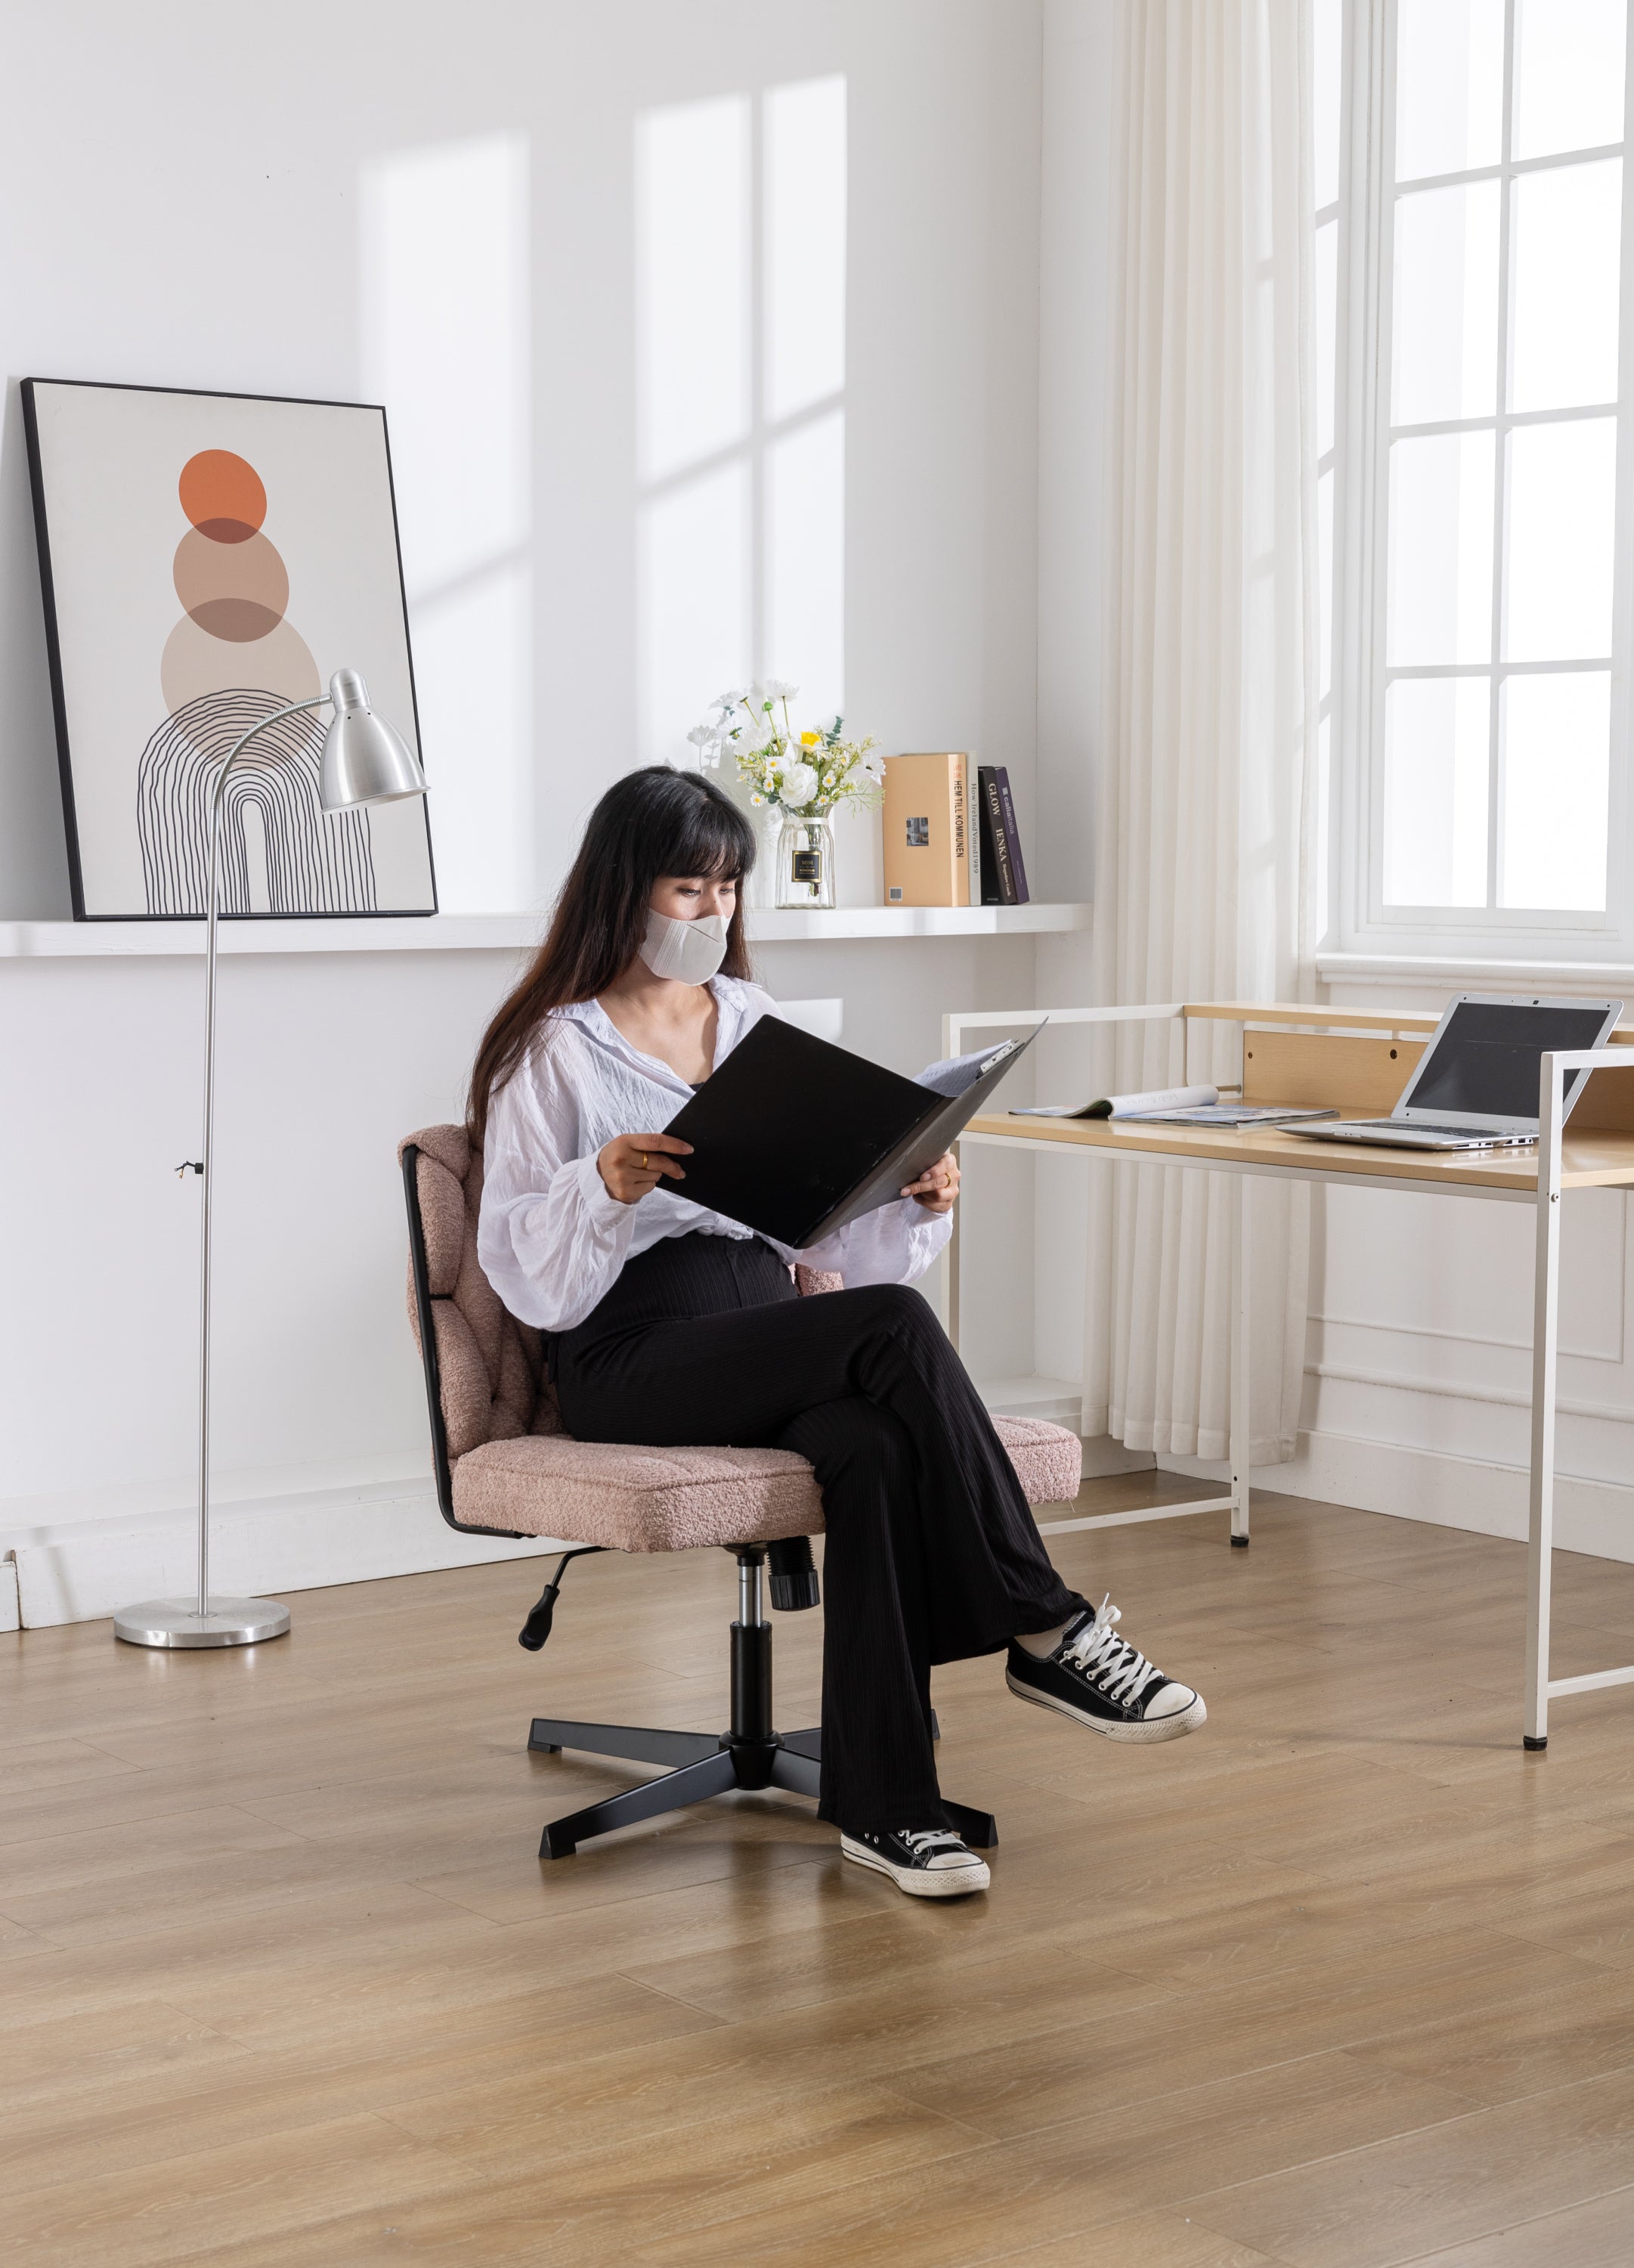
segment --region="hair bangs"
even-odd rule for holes
[[[753,828],[741,812],[721,794],[709,797],[689,795],[677,817],[673,851],[666,852],[665,872],[707,880],[740,880],[753,869],[756,846]]]

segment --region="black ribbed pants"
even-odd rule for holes
[[[932,1664],[997,1651],[1015,1634],[1052,1629],[1085,1607],[1051,1566],[1008,1456],[967,1373],[924,1299],[906,1286],[872,1286],[801,1299],[784,1264],[766,1244],[696,1233],[665,1241],[629,1263],[592,1316],[556,1342],[556,1381],[563,1423],[575,1438],[628,1444],[770,1446],[793,1450],[810,1460],[823,1494],[826,1537],[821,1815],[849,1831],[944,1824],[931,1734],[929,1673]]]

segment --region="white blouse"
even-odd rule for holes
[[[691,1203],[665,1182],[632,1205],[612,1197],[596,1167],[600,1149],[619,1134],[663,1130],[693,1094],[690,1086],[669,1065],[635,1049],[594,1000],[554,1011],[512,1078],[492,1097],[486,1130],[477,1253],[487,1278],[507,1308],[521,1321],[555,1331],[569,1329],[589,1316],[629,1261],[665,1239],[696,1232],[748,1241],[754,1231]],[[931,1215],[913,1199],[899,1198],[858,1219],[817,1245],[799,1252],[767,1239],[784,1259],[842,1275],[847,1285],[909,1282],[924,1273],[951,1235],[952,1214]],[[762,1015],[778,1012],[771,997],[753,983],[718,976],[710,984],[718,1007],[716,1067]]]

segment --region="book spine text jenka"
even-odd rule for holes
[[[1000,766],[997,772],[1005,836],[1015,895],[1010,902],[1025,903],[1029,902],[1030,893],[1027,879],[1019,835],[1006,766]]]
[[[989,902],[1008,905],[1017,904],[1014,876],[1009,855],[1009,847],[1003,821],[1003,808],[997,768],[985,766],[980,768],[983,809],[993,865],[993,885]]]

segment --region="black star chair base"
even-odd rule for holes
[[[774,1787],[816,1799],[820,1794],[821,1732],[815,1727],[779,1735],[772,1724],[772,1628],[762,1614],[762,1572],[768,1551],[751,1545],[737,1549],[740,1613],[731,1627],[732,1724],[720,1735],[539,1718],[533,1721],[528,1745],[534,1751],[551,1755],[567,1749],[667,1766],[662,1776],[546,1825],[540,1856],[553,1859],[571,1855],[582,1841],[739,1789],[754,1792]],[[991,1814],[944,1800],[950,1819],[967,1842],[989,1849],[997,1845],[997,1824]],[[801,1539],[794,1552],[777,1543],[770,1546],[774,1596],[780,1583],[779,1562],[803,1553],[809,1571],[809,1545]],[[813,1571],[808,1596],[799,1605],[817,1604]]]

